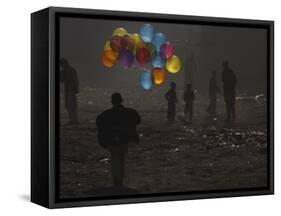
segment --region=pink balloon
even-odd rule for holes
[[[160,55],[163,59],[167,59],[171,57],[174,53],[174,49],[173,45],[169,42],[165,42],[165,43],[161,45],[160,50]]]

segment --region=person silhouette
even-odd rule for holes
[[[194,52],[191,51],[187,59],[186,58],[185,69],[185,76],[184,83],[190,83],[194,86],[192,87],[196,86],[195,80],[197,71],[197,65],[195,56]]]
[[[192,123],[193,117],[193,104],[195,99],[195,95],[193,90],[192,89],[192,84],[187,84],[186,87],[186,89],[184,93],[183,98],[185,102],[184,115],[186,121],[187,115],[188,112],[189,114],[189,119],[190,123]]]
[[[169,122],[173,122],[175,120],[176,110],[176,103],[178,103],[177,95],[175,89],[176,91],[176,84],[175,82],[171,82],[170,84],[170,88],[166,94],[165,95],[166,100],[168,101],[167,114],[167,118]]]
[[[222,80],[223,84],[224,98],[226,109],[227,119],[228,121],[232,120],[236,118],[235,107],[235,99],[236,89],[237,79],[235,74],[233,70],[229,67],[229,63],[226,61],[223,62]]]
[[[139,114],[133,109],[127,108],[122,105],[123,100],[121,94],[117,93],[113,93],[111,97],[111,102],[113,106],[111,109],[106,110],[99,115],[96,120],[96,124],[98,129],[98,140],[99,144],[110,151],[111,155],[111,173],[113,180],[114,186],[118,188],[123,187],[123,182],[125,171],[125,157],[128,152],[128,144],[131,142],[139,143],[139,137],[137,132],[136,127],[141,122],[141,118]]]
[[[207,112],[211,115],[216,115],[216,110],[217,94],[220,90],[217,84],[217,71],[213,70],[211,74],[211,77],[209,81],[209,97],[210,103],[207,109]]]
[[[77,95],[79,92],[79,83],[76,70],[75,70],[64,57],[60,61],[61,70],[60,73],[60,79],[64,84],[64,96],[65,106],[68,112],[69,117],[69,121],[67,124],[71,125],[78,124],[78,113],[77,108],[78,110],[77,103]]]

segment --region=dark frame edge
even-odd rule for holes
[[[268,24],[269,38],[268,37],[269,43],[269,57],[268,55],[269,63],[269,72],[268,70],[269,76],[269,97],[267,98],[270,98],[269,105],[269,115],[270,122],[269,126],[270,128],[270,132],[269,136],[270,140],[269,147],[270,145],[269,157],[270,155],[269,162],[269,169],[270,174],[269,183],[269,187],[271,194],[274,194],[274,181],[275,183],[274,176],[275,178],[274,171],[274,157],[275,159],[274,152],[274,61],[274,37],[274,21],[270,21]]]
[[[70,202],[72,201],[64,202],[58,202],[53,205],[53,208],[61,208],[78,207],[95,206],[108,205],[127,204],[150,203],[156,202],[179,201],[185,201],[203,199],[226,198],[244,197],[255,196],[267,195],[271,195],[274,193],[269,189],[264,189],[262,190],[256,190],[249,192],[250,191],[224,192],[218,192],[212,193],[212,192],[205,194],[200,194],[172,195],[168,195],[156,197],[154,195],[153,197],[148,195],[147,197],[130,198],[110,199],[91,200],[83,201],[76,201]]]
[[[196,199],[219,198],[234,197],[260,195],[269,195],[274,194],[274,145],[273,147],[274,139],[274,93],[274,30],[274,21],[247,20],[243,19],[224,18],[206,17],[194,16],[176,15],[158,14],[134,12],[116,11],[110,11],[86,9],[65,8],[59,7],[50,7],[42,10],[48,10],[49,20],[48,26],[49,30],[48,36],[49,46],[48,50],[49,54],[48,64],[49,86],[49,98],[48,96],[49,104],[49,139],[48,184],[48,203],[46,204],[35,202],[48,208],[61,208],[70,207],[93,206],[101,205],[124,204],[136,203],[157,202],[169,201],[190,200]],[[247,23],[256,24],[256,22],[263,26],[267,26],[269,30],[269,51],[270,55],[269,60],[269,79],[270,101],[269,105],[270,111],[270,146],[270,160],[269,169],[270,175],[268,184],[268,188],[260,190],[229,192],[211,192],[207,194],[192,194],[180,195],[150,196],[134,198],[107,199],[80,201],[69,201],[65,202],[63,201],[57,202],[55,196],[55,129],[55,67],[55,18],[55,14],[60,12],[75,13],[91,13],[111,16],[113,12],[117,16],[133,16],[131,17],[141,16],[145,18],[150,17],[156,18],[167,17],[174,20],[183,19],[187,20],[192,19],[203,21],[209,20],[230,23]],[[38,13],[36,12],[31,15]]]
[[[55,181],[56,173],[56,132],[57,134],[56,125],[56,93],[57,89],[55,77],[56,79],[55,70],[56,72],[55,48],[56,44],[55,37],[55,12],[52,6],[48,8],[49,12],[49,53],[50,51],[49,60],[49,94],[50,92],[49,100],[50,104],[49,105],[50,112],[49,113],[50,132],[49,137],[50,141],[49,152],[50,152],[49,159],[49,168],[50,166],[49,175],[49,180],[50,184],[49,191],[50,196],[49,199],[49,204],[48,208],[52,209],[56,207],[56,179]]]
[[[49,145],[49,109],[48,107],[49,103],[48,99],[49,95],[49,88],[47,84],[49,79],[48,71],[49,69],[49,27],[48,29],[49,21],[49,9],[47,8],[31,14],[31,202],[41,205],[45,207],[49,207],[49,149],[48,151]]]
[[[269,142],[270,150],[269,155],[270,159],[269,170],[270,175],[269,178],[268,187],[264,189],[246,190],[227,192],[216,192],[192,194],[176,195],[147,196],[143,197],[127,197],[115,199],[86,200],[72,201],[63,202],[65,201],[54,202],[53,208],[77,207],[88,206],[110,205],[115,204],[126,204],[139,203],[156,202],[175,201],[200,199],[217,198],[238,197],[245,196],[268,195],[274,194],[274,149],[273,143],[274,125],[273,121],[274,113],[273,93],[274,87],[273,88],[274,62],[274,51],[273,47],[274,41],[274,21],[253,20],[226,18],[206,17],[195,16],[175,15],[148,13],[117,11],[110,11],[87,9],[66,8],[56,7],[51,7],[52,14],[60,13],[66,13],[89,14],[112,16],[113,12],[116,16],[135,17],[141,16],[143,19],[150,18],[160,19],[164,18],[168,18],[172,20],[177,20],[181,19],[187,21],[192,20],[206,22],[214,22],[220,24],[240,24],[244,25],[248,24],[253,25],[257,25],[269,29],[269,61],[269,77],[270,99],[270,116],[268,116],[270,120],[270,144]]]
[[[224,17],[201,16],[190,15],[180,14],[172,14],[154,13],[148,12],[128,11],[112,10],[94,9],[78,8],[64,7],[54,6],[50,6],[49,9],[55,13],[61,13],[84,14],[90,14],[110,16],[126,17],[137,18],[141,17],[144,19],[150,18],[155,19],[168,19],[176,21],[177,20],[199,21],[208,23],[211,22],[230,24],[257,24],[263,26],[270,25],[275,21],[271,20],[246,19],[242,18]]]

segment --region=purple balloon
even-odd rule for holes
[[[119,59],[118,59],[120,64],[124,67],[127,68],[131,67],[134,61],[134,55],[132,51],[130,50],[126,50],[122,51],[119,55]]]
[[[174,53],[174,49],[173,45],[169,42],[165,42],[165,43],[161,45],[160,50],[160,54],[163,59],[167,59],[171,57]]]

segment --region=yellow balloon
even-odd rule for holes
[[[136,47],[136,48],[140,48],[144,46],[145,44],[143,40],[142,39],[139,34],[135,33],[134,34],[130,34],[129,36],[134,43]]]
[[[181,67],[181,62],[178,56],[174,55],[173,56],[169,58],[166,62],[166,69],[169,70],[167,71],[171,73],[175,73],[179,72],[179,71]]]
[[[113,31],[112,36],[118,35],[123,36],[129,33],[126,31],[127,30],[122,27],[119,27],[117,28]]]
[[[111,41],[107,40],[104,47],[104,50],[111,50],[110,42]]]

